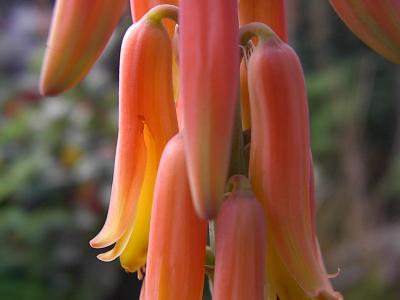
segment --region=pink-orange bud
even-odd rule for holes
[[[146,300],[158,299],[171,300],[202,299],[204,279],[204,265],[207,230],[207,222],[198,218],[193,207],[187,174],[182,137],[180,133],[168,142],[161,159],[155,187],[154,198],[151,221],[149,247],[146,271]]]
[[[344,22],[363,42],[389,60],[400,65],[400,0],[330,0],[331,4],[337,13]]]
[[[102,52],[111,36],[126,6],[126,0],[93,0],[89,1],[75,0],[57,0],[56,4],[41,73],[40,86],[40,92],[44,95],[56,95],[76,85],[84,78],[96,61]]]
[[[152,18],[144,18],[139,22],[129,27],[122,44],[120,66],[120,81],[119,90],[120,100],[118,141],[115,162],[113,183],[109,209],[105,225],[98,235],[91,242],[92,246],[98,248],[108,246],[120,239],[134,220],[135,212],[141,190],[145,170],[146,154],[151,155],[153,168],[157,169],[158,162],[167,141],[178,131],[173,98],[172,77],[171,44],[167,33],[159,20]],[[150,214],[152,197],[143,201],[150,201],[148,205],[142,205]],[[148,141],[146,146],[144,132]]]
[[[236,106],[239,72],[239,62],[237,0],[220,1],[208,0],[181,0],[180,5],[180,44],[179,48],[180,66],[180,97],[183,103],[184,139],[188,168],[189,179],[196,211],[203,218],[211,218],[215,216],[222,200],[228,169],[234,114]]]
[[[264,291],[264,286],[266,235],[266,227],[263,209],[251,191],[238,190],[231,193],[223,203],[217,218],[216,232],[216,252],[213,295],[213,300],[223,300],[227,299],[234,300],[259,300],[263,299]]]
[[[290,47],[269,31],[267,36],[259,36],[260,42],[249,59],[248,68],[251,115],[251,135],[250,179],[256,195],[263,205],[267,221],[267,239],[268,251],[266,264],[268,293],[275,298],[287,299],[289,291],[297,290],[301,292],[294,299],[340,299],[341,295],[333,291],[323,264],[315,231],[313,195],[310,186],[312,178],[311,167],[308,108],[304,77],[300,63],[296,54]],[[283,273],[292,278],[285,280],[273,280],[282,277]],[[291,283],[299,287],[290,287]]]

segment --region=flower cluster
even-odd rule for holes
[[[310,145],[308,107],[303,71],[296,53],[288,44],[284,0],[190,0],[170,1],[130,0],[133,24],[126,32],[121,48],[119,78],[119,129],[111,196],[107,218],[99,234],[89,242],[93,248],[114,247],[97,257],[105,262],[119,257],[124,270],[146,276],[140,299],[202,299],[205,273],[209,276],[214,299],[325,300],[342,299],[341,293],[334,291],[324,266],[316,233],[313,167]],[[104,48],[125,8],[126,0],[57,0],[40,83],[41,92],[46,95],[58,94],[76,85],[88,72]],[[386,0],[379,4],[366,0],[331,0],[331,4],[353,31],[371,47],[394,62],[400,62],[399,0]]]

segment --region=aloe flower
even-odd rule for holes
[[[239,58],[237,0],[218,1],[210,0],[181,0],[180,5],[180,42],[179,46],[180,68],[180,97],[183,101],[184,141],[188,167],[189,179],[196,211],[203,218],[211,218],[216,216],[223,194],[228,170],[232,132],[237,95],[237,87],[239,75]]]
[[[247,178],[238,175],[232,178],[236,183],[235,188],[224,201],[217,218],[216,253],[216,260],[214,278],[213,300],[223,300],[227,299],[234,300],[263,299],[264,293],[264,273],[266,228],[264,215],[261,206],[248,186]]]
[[[321,258],[315,227],[314,214],[314,197],[310,182],[312,180],[308,113],[307,100],[303,72],[297,56],[293,49],[277,37],[269,28],[262,24],[252,23],[241,32],[244,44],[254,33],[258,34],[259,42],[249,59],[248,68],[251,115],[251,129],[250,179],[256,195],[263,205],[267,221],[267,261],[266,259],[268,296],[274,300],[278,295],[280,299],[340,299],[341,295],[333,291]]]
[[[56,4],[46,49],[44,62],[42,68],[40,82],[40,92],[44,95],[55,95],[65,91],[78,83],[84,78],[96,61],[102,52],[111,36],[126,6],[126,0],[93,0],[89,1],[75,0],[57,0]]]
[[[117,242],[114,248],[108,252],[100,255],[99,258],[107,261],[115,258],[120,255],[122,264],[126,270],[134,272],[145,264],[154,184],[159,162],[163,150],[168,140],[178,131],[173,97],[172,82],[171,42],[167,33],[162,24],[159,10],[156,8],[151,11],[140,21],[131,26],[125,35],[122,45],[120,67],[120,84],[119,89],[120,105],[118,141],[115,163],[113,183],[109,210],[104,227],[100,232],[91,242],[92,247],[103,248]],[[176,14],[176,8],[168,7],[170,12]]]
[[[330,0],[331,4],[339,16],[344,22],[363,42],[390,61],[400,64],[400,0],[394,0]]]
[[[158,172],[155,190],[151,221],[149,248],[146,270],[146,300],[157,299],[172,300],[201,299],[203,294],[204,274],[204,264],[206,244],[207,222],[198,218],[193,207],[187,174],[184,151],[182,134],[179,134],[169,141],[163,153]]]
[[[264,23],[271,27],[274,32],[284,41],[287,42],[288,38],[286,17],[285,0],[239,0],[239,13],[240,25],[244,25],[253,22],[259,22]]]
[[[134,23],[125,34],[121,47],[119,89],[119,126],[110,204],[104,226],[90,244],[95,248],[113,247],[97,257],[105,262],[119,258],[122,266],[128,273],[137,271],[141,278],[145,273],[140,299],[200,300],[202,296],[206,262],[208,275],[214,285],[213,299],[251,300],[255,299],[282,300],[342,300],[342,295],[333,289],[323,262],[316,234],[313,167],[310,145],[307,99],[303,72],[296,53],[287,44],[285,5],[284,0],[180,0],[179,29],[164,23],[168,18],[176,24],[178,7],[164,3],[178,4],[178,0],[130,0]],[[111,34],[125,6],[125,1],[58,1],[42,73],[41,88],[44,94],[54,94],[64,91],[79,82],[94,63]],[[399,41],[396,30],[391,27],[392,20],[383,20],[381,9],[391,7],[398,10],[398,2],[386,0],[377,11],[372,11],[369,1],[365,6],[354,6],[367,24],[364,33],[379,39],[385,49],[396,50],[392,43]],[[249,180],[243,176],[247,163],[241,132],[251,128]],[[206,258],[207,224],[210,219],[216,219],[215,260],[214,267],[214,232],[210,226],[209,245]],[[234,116],[239,109],[237,98],[241,98],[241,115]],[[227,184],[228,171],[235,174]],[[277,33],[264,24],[252,21],[267,22]],[[340,1],[331,0],[337,9]],[[240,66],[240,48],[244,57]],[[349,0],[346,9],[356,2]],[[231,183],[233,191],[225,193]],[[352,21],[359,25],[357,18],[351,17]],[[243,26],[239,33],[239,21]]]

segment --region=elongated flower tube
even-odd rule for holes
[[[344,22],[364,43],[387,59],[395,63],[400,64],[400,0],[382,0],[378,1],[374,0],[330,0],[331,4],[339,16]]]
[[[287,42],[288,38],[285,0],[239,0],[239,15],[240,25],[244,25],[253,22],[259,22],[264,23],[271,27],[278,35],[283,41]]]
[[[300,63],[294,50],[276,36],[266,25],[259,23],[251,23],[243,28],[241,35],[243,45],[256,33],[259,41],[248,62],[248,73],[251,113],[251,127],[250,180],[256,195],[263,205],[267,221],[267,258],[266,262],[268,294],[271,299],[341,299],[341,295],[333,290],[321,258],[315,228],[313,194],[310,183],[312,179],[311,167],[308,109],[304,77]]]
[[[111,36],[126,6],[126,0],[94,0],[90,1],[74,0],[56,0],[55,10],[52,22],[40,78],[40,91],[42,95],[56,95],[74,86],[84,78],[96,61],[102,52]]]
[[[184,151],[182,134],[177,134],[167,145],[163,153],[158,172],[154,195],[154,202],[152,211],[148,257],[146,269],[146,300],[155,300],[159,299],[170,300],[202,299],[204,279],[204,265],[207,230],[207,222],[200,219],[194,211],[187,174]]]
[[[239,75],[239,61],[237,0],[218,1],[210,0],[180,0],[180,37],[179,41],[180,73],[180,97],[183,101],[184,139],[188,168],[189,179],[195,208],[199,216],[203,218],[211,218],[215,216],[222,200],[228,169],[233,123],[237,97],[237,87]]]
[[[171,45],[168,34],[161,23],[161,19],[166,15],[176,17],[177,11],[176,7],[170,6],[162,6],[152,10],[139,22],[131,26],[125,35],[122,45],[120,67],[120,107],[118,140],[110,205],[106,221],[100,233],[91,241],[91,245],[96,248],[106,247],[117,242],[114,248],[108,252],[100,255],[99,258],[107,261],[115,258],[120,255],[124,250],[129,248],[129,258],[126,267],[127,271],[134,271],[144,264],[146,255],[148,239],[148,231],[152,201],[153,188],[158,165],[161,154],[167,142],[178,130],[173,97],[172,80]],[[130,249],[130,244],[136,245]]]
[[[239,187],[232,191],[223,203],[217,218],[216,249],[216,253],[213,296],[213,300],[246,300],[250,299],[259,300],[263,299],[264,291],[264,270],[266,239],[266,230],[265,219],[262,207],[251,191]],[[238,184],[243,185],[247,183],[247,178],[237,175],[234,179],[239,180]]]

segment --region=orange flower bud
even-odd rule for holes
[[[216,253],[213,298],[215,300],[223,300],[227,299],[234,300],[263,299],[264,291],[264,271],[266,240],[264,210],[251,191],[238,190],[232,192],[223,203],[217,218],[216,235]],[[238,180],[248,180],[243,177]]]
[[[146,300],[158,299],[169,300],[167,299],[182,300],[190,299],[197,300],[202,299],[204,279],[204,265],[207,230],[207,222],[198,218],[193,207],[187,174],[182,135],[178,134],[168,143],[163,153],[158,172],[154,195],[154,203],[152,211],[148,257],[146,269]]]
[[[387,59],[400,65],[400,1],[396,0],[330,0],[331,4],[339,16],[348,27],[367,45]]]
[[[259,22],[264,23],[271,27],[278,35],[283,41],[287,42],[288,38],[287,27],[285,4],[285,0],[239,0],[239,15],[240,25],[244,25],[253,22]]]
[[[251,129],[250,179],[256,195],[263,205],[267,221],[267,277],[268,292],[271,298],[290,299],[341,299],[341,294],[334,292],[322,261],[315,231],[313,192],[310,187],[312,181],[310,147],[308,109],[304,77],[300,63],[295,52],[262,24],[255,24],[259,31],[259,42],[249,60],[248,69],[251,112]],[[287,296],[290,290],[292,297]]]
[[[114,259],[122,253],[128,257],[126,265],[126,270],[135,271],[145,263],[154,183],[161,154],[167,142],[178,131],[173,97],[172,80],[171,42],[155,9],[139,22],[129,28],[124,38],[122,45],[120,67],[120,105],[118,142],[115,163],[113,184],[109,210],[104,227],[100,232],[91,242],[92,246],[98,248],[105,247],[117,242],[116,246],[108,252],[100,255],[99,258],[106,261]]]
[[[199,216],[203,218],[211,218],[215,216],[222,200],[228,169],[233,123],[237,97],[239,70],[238,26],[237,13],[237,0],[220,1],[206,0],[202,1],[194,0],[181,0],[180,5],[180,44],[179,48],[180,66],[180,98],[183,102],[184,135],[185,151],[187,158],[189,179],[195,208]]]
[[[126,6],[126,0],[95,0],[91,1],[73,0],[57,0],[55,9],[41,73],[40,86],[40,92],[44,95],[55,95],[75,86],[84,78],[96,61],[102,52],[111,36]]]

